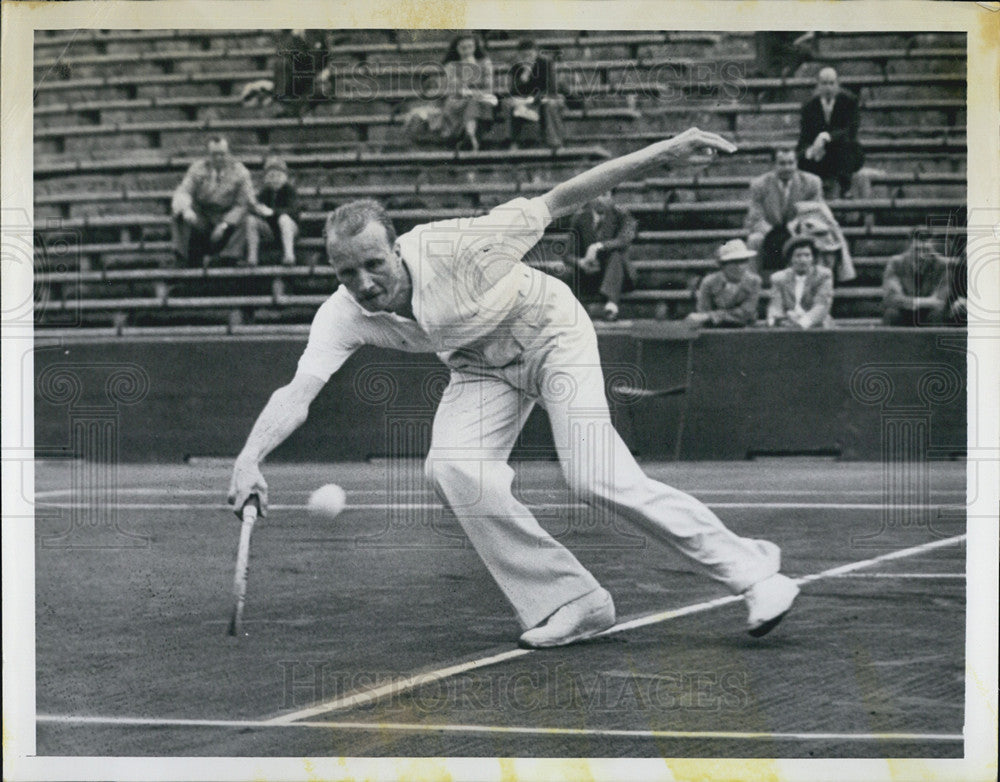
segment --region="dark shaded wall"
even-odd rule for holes
[[[807,333],[752,331],[705,332],[694,338],[670,323],[635,335],[601,335],[601,349],[615,424],[637,456],[649,459],[732,460],[764,454],[836,454],[845,459],[880,460],[886,447],[913,458],[942,458],[963,454],[966,440],[965,334],[954,330],[847,330]],[[268,338],[235,337],[156,339],[127,338],[47,344],[39,338],[34,356],[36,448],[40,456],[88,452],[97,447],[123,461],[178,461],[187,456],[234,457],[271,392],[292,377],[305,339],[277,336]],[[271,456],[271,460],[356,460],[393,454],[421,455],[426,451],[434,409],[447,381],[447,371],[435,358],[367,348],[357,353],[314,401],[309,421]],[[517,458],[553,456],[545,414],[534,411],[514,451]],[[619,384],[656,391],[687,384],[685,393],[657,397],[618,392]],[[899,433],[910,439],[900,446]]]

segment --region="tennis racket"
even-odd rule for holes
[[[236,560],[233,587],[234,605],[228,629],[229,636],[235,636],[241,633],[249,567],[250,546],[251,534],[259,513],[259,500],[256,494],[249,497],[242,509],[241,515],[242,521]]]

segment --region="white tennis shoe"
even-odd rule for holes
[[[748,620],[748,631],[751,636],[760,637],[773,630],[789,611],[800,590],[794,581],[778,572],[747,589],[744,594],[749,611]]]
[[[524,647],[539,648],[559,646],[590,638],[613,626],[615,622],[615,610],[611,595],[604,588],[599,588],[563,606],[552,614],[545,623],[528,630],[520,637],[519,644]]]

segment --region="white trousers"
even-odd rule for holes
[[[441,500],[450,507],[476,550],[516,612],[523,628],[535,627],[562,606],[600,587],[598,582],[573,554],[541,527],[532,513],[511,494],[513,474],[507,458],[535,402],[547,410],[561,467],[574,499],[619,516],[643,534],[673,546],[706,574],[738,593],[778,571],[779,551],[775,544],[736,536],[699,500],[646,476],[611,423],[594,327],[568,287],[550,276],[540,301],[516,320],[508,336],[496,336],[477,359],[474,349],[451,356],[451,379],[436,413],[426,471]],[[502,366],[492,365],[507,351],[517,358]]]

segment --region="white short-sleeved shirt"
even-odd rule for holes
[[[370,312],[361,307],[346,288],[342,286],[320,307],[312,323],[308,343],[298,363],[298,371],[326,380],[362,345],[388,347],[410,352],[437,352],[444,360],[450,352],[490,334],[508,318],[534,274],[543,274],[521,263],[526,255],[539,240],[552,219],[543,199],[518,198],[499,206],[484,216],[441,221],[418,226],[398,239],[400,254],[411,275],[413,320],[388,312]]]

